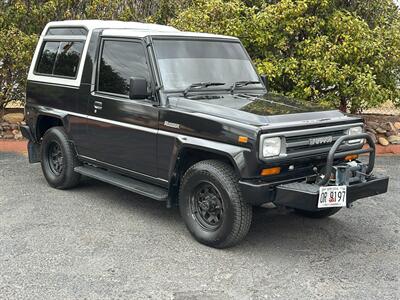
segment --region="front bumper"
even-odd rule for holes
[[[329,152],[324,174],[320,176],[321,180],[314,183],[298,182],[279,182],[271,183],[240,181],[239,182],[243,195],[249,204],[258,205],[269,202],[293,208],[311,211],[318,210],[318,202],[320,186],[327,185],[347,185],[347,206],[359,199],[385,193],[387,192],[389,178],[385,176],[375,176],[371,174],[375,163],[375,146],[370,136],[366,134],[361,134],[354,136],[345,136],[338,139]],[[342,158],[348,155],[355,154],[364,154],[369,153],[369,160],[367,165],[360,163],[354,166],[334,167],[333,163],[335,159]],[[351,139],[366,139],[370,147],[353,151],[341,152],[337,152],[340,145]],[[332,174],[336,170],[335,182],[332,183]]]
[[[318,210],[319,185],[303,183],[292,183],[278,186],[276,190],[275,204],[309,211]],[[352,184],[347,187],[347,205],[349,205],[353,202],[359,199],[382,194],[387,192],[389,179],[388,177],[378,177],[372,176],[364,182]]]
[[[306,210],[317,210],[319,194],[319,185],[302,182],[298,182],[284,183],[276,185],[244,182],[239,182],[242,192],[247,202],[253,205],[260,205],[269,202],[279,205]],[[350,204],[356,200],[385,193],[387,193],[389,178],[385,176],[370,176],[365,182],[355,183],[348,185],[347,190],[347,204]]]

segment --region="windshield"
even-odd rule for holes
[[[206,82],[223,82],[227,86],[221,86],[225,89],[237,81],[260,81],[256,73],[241,44],[237,42],[231,42],[203,40],[169,40],[154,40],[154,47],[163,85],[165,90],[184,90],[193,83]],[[251,86],[261,88],[262,84],[258,84]]]

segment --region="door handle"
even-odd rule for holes
[[[98,101],[94,101],[94,105],[95,113],[97,110],[101,110],[102,108],[102,102]]]

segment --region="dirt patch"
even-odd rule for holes
[[[4,109],[0,109],[0,120],[4,115],[8,114],[13,113],[22,113],[23,115],[24,111],[24,108],[8,108]]]

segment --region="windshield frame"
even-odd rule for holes
[[[162,79],[162,77],[158,62],[155,46],[153,42],[155,40],[174,40],[197,41],[206,41],[217,42],[234,43],[239,44],[243,51],[247,59],[250,63],[259,81],[261,86],[257,87],[253,86],[244,86],[236,91],[245,90],[253,90],[262,91],[263,93],[267,92],[262,80],[254,64],[245,48],[239,39],[234,38],[212,37],[181,36],[177,35],[163,36],[165,35],[152,35],[151,37],[152,53],[154,57],[154,63],[157,75],[157,79],[159,83],[159,89],[164,93],[169,94],[178,93],[182,93],[186,88],[178,89],[165,89]],[[205,93],[212,92],[230,92],[230,85],[226,85],[218,87],[210,87],[203,89],[195,89],[190,91],[190,93],[196,93],[201,92]]]

